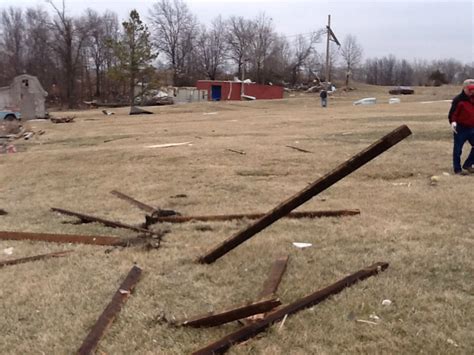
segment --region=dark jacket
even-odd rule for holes
[[[325,98],[327,98],[327,92],[324,90],[323,89],[320,93],[320,97],[324,99]]]
[[[450,123],[452,122],[452,116],[456,109],[458,104],[463,101],[469,101],[470,98],[464,93],[464,89],[460,94],[453,98],[452,103],[450,110],[448,114],[448,118]]]

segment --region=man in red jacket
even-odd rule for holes
[[[452,112],[450,112],[450,120],[452,129],[454,133],[453,162],[454,174],[463,174],[463,169],[470,173],[474,173],[474,84],[469,84],[464,86],[463,90],[468,99],[459,101]],[[463,145],[467,140],[473,147],[468,157],[461,167],[461,157]]]

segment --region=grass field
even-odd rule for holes
[[[292,302],[374,262],[387,261],[391,265],[385,272],[355,285],[319,305],[289,317],[281,328],[279,323],[249,342],[231,347],[229,354],[316,354],[371,353],[473,354],[474,350],[474,232],[472,212],[474,176],[453,176],[451,164],[452,138],[447,120],[450,99],[459,91],[459,87],[415,88],[416,95],[401,97],[402,104],[388,105],[388,88],[358,85],[356,91],[334,94],[325,110],[319,106],[319,97],[300,94],[276,101],[202,103],[151,108],[155,115],[127,116],[128,109],[115,109],[115,116],[105,116],[98,110],[52,113],[56,116],[76,114],[75,123],[28,122],[30,129],[46,131],[44,135],[16,142],[18,153],[0,155],[0,206],[10,214],[0,217],[0,230],[96,235],[133,236],[133,232],[105,227],[96,223],[77,225],[66,223],[75,219],[51,213],[50,207],[59,207],[134,224],[144,223],[144,213],[111,195],[110,190],[119,190],[151,205],[177,210],[184,215],[266,212],[398,126],[406,123],[414,134],[299,208],[298,210],[361,209],[361,215],[352,217],[293,220],[282,219],[209,266],[196,263],[197,257],[252,222],[248,221],[205,222],[154,225],[155,230],[169,230],[159,249],[146,251],[139,247],[119,248],[12,241],[0,241],[0,261],[62,250],[75,250],[70,256],[0,268],[0,354],[74,354],[134,263],[143,268],[143,276],[130,299],[99,345],[98,354],[187,354],[239,328],[237,323],[206,329],[176,328],[165,322],[255,300],[274,260],[281,255],[291,255],[278,294],[283,303]],[[378,97],[377,105],[352,107],[352,101],[365,97]],[[291,242],[312,242],[312,247],[297,250]],[[153,145],[192,142],[170,148],[149,148]],[[312,153],[289,149],[287,145],[297,146]],[[392,300],[391,306],[382,306],[384,298]],[[13,255],[5,255],[4,249],[12,247]],[[227,149],[245,151],[245,156]],[[431,176],[439,176],[433,185]]]

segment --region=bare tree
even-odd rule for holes
[[[197,22],[187,6],[182,0],[161,0],[154,4],[150,12],[150,19],[153,31],[154,41],[159,50],[163,52],[167,59],[173,72],[173,80],[175,85],[179,85],[185,80],[184,76],[187,71],[186,65],[189,63],[189,59],[192,55],[197,29]]]
[[[290,65],[291,77],[291,85],[294,85],[298,82],[300,74],[307,61],[315,52],[315,45],[320,41],[323,31],[321,30],[314,32],[310,33],[309,36],[298,35],[295,40],[294,44],[293,55],[292,61]]]
[[[272,19],[267,17],[263,12],[254,20],[254,28],[255,34],[253,40],[251,62],[253,65],[254,80],[259,83],[265,83],[266,79],[265,71],[266,67],[265,64],[269,56],[270,51],[275,38],[275,34],[273,28]]]
[[[49,44],[58,57],[63,71],[66,90],[65,97],[69,108],[73,108],[76,102],[75,89],[75,82],[78,71],[78,67],[81,62],[81,55],[84,43],[88,34],[88,30],[85,21],[79,21],[66,15],[65,4],[63,0],[61,10],[56,6],[52,0],[46,0],[54,9],[56,15],[51,24],[51,30],[53,34],[53,39]]]
[[[229,58],[237,64],[237,76],[241,78],[242,72],[242,67],[244,63],[248,58],[251,46],[254,40],[254,32],[255,25],[252,21],[244,19],[243,17],[238,17],[232,16],[228,21],[229,30],[227,36],[227,42],[229,46]]]
[[[2,31],[2,35],[0,39],[0,47],[4,52],[7,67],[10,73],[10,79],[17,75],[21,74],[24,70],[25,33],[25,23],[23,13],[21,8],[10,7],[10,8],[2,10],[0,19],[0,23]]]
[[[352,35],[347,35],[343,42],[341,49],[341,55],[345,63],[346,67],[346,77],[345,86],[348,87],[349,85],[350,76],[352,75],[352,71],[360,64],[362,57],[363,52],[361,47],[358,43],[356,37]]]
[[[197,57],[199,70],[211,80],[215,80],[218,74],[219,69],[223,66],[226,54],[226,44],[225,40],[226,32],[226,25],[220,16],[213,20],[210,30],[204,28],[202,29],[197,42]]]

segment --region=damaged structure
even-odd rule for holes
[[[43,88],[37,77],[26,74],[22,74],[14,78],[11,84],[5,87],[0,87],[0,108],[16,109],[20,111],[21,113],[22,120],[27,120],[47,117],[47,113],[45,105],[45,101],[48,94]]]
[[[245,98],[252,99],[283,99],[284,90],[283,87],[272,85],[265,85],[248,82],[234,81],[223,81],[203,80],[199,80],[196,85],[198,90],[205,90],[209,101],[240,100]]]

